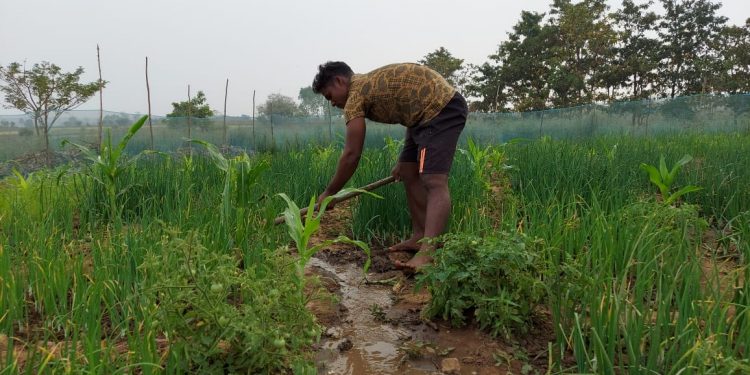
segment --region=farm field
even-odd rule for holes
[[[464,373],[740,374],[750,372],[750,135],[744,133],[650,136],[605,135],[579,140],[556,140],[549,137],[501,143],[477,136],[461,145],[451,173],[452,217],[434,266],[413,277],[394,270],[386,247],[409,233],[409,219],[401,185],[393,184],[314,217],[299,221],[296,206],[305,207],[327,184],[340,153],[340,146],[292,142],[248,155],[233,148],[223,155],[210,143],[196,142],[178,152],[139,152],[143,147],[118,155],[120,136],[116,134],[108,154],[84,150],[76,162],[28,173],[15,173],[0,180],[0,368],[2,373],[340,373],[434,373],[445,359],[456,359]],[[400,149],[399,142],[390,139],[369,145],[350,186],[362,186],[388,175]],[[663,156],[667,173],[685,154],[690,156],[661,193],[641,164],[658,166]],[[276,226],[272,220],[286,210],[288,223]],[[699,188],[681,196],[680,189],[692,186]]]

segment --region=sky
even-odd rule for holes
[[[104,110],[131,113],[147,113],[145,58],[149,59],[149,79],[153,115],[164,115],[172,110],[171,102],[187,100],[188,84],[192,95],[203,90],[212,109],[223,112],[225,83],[229,80],[227,115],[252,114],[252,96],[256,92],[256,105],[263,103],[269,94],[279,93],[296,99],[300,88],[311,84],[319,64],[331,60],[346,61],[358,74],[395,62],[415,62],[442,46],[466,63],[483,64],[518,22],[522,10],[547,12],[552,0],[462,0],[212,0],[129,0],[0,0],[0,65],[19,62],[28,66],[47,60],[68,71],[84,67],[83,82],[98,79],[96,45],[101,47],[102,78],[108,82],[103,94]],[[740,25],[750,16],[750,0],[725,0],[719,13],[729,18],[728,23]],[[78,109],[99,109],[98,94]],[[19,110],[0,108],[0,114],[18,114]],[[609,0],[614,10],[621,2]]]

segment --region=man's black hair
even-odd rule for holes
[[[331,83],[335,76],[343,76],[350,79],[353,74],[353,70],[345,63],[340,61],[329,61],[324,64],[319,65],[319,70],[314,79],[312,86],[313,92],[318,94],[330,83]]]

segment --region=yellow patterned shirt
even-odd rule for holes
[[[351,79],[348,97],[344,109],[344,116],[347,123],[351,120],[360,117],[364,117],[377,122],[392,124],[398,123],[408,127],[426,123],[435,117],[447,104],[452,98],[456,91],[440,74],[425,66],[411,63],[398,63],[384,66],[365,74],[354,74]]]

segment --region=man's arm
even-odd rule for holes
[[[349,180],[353,174],[357,167],[362,153],[366,131],[365,126],[365,121],[363,117],[358,117],[349,121],[346,126],[346,136],[344,149],[338,163],[336,171],[328,186],[319,199],[319,203],[326,197],[338,193]]]

